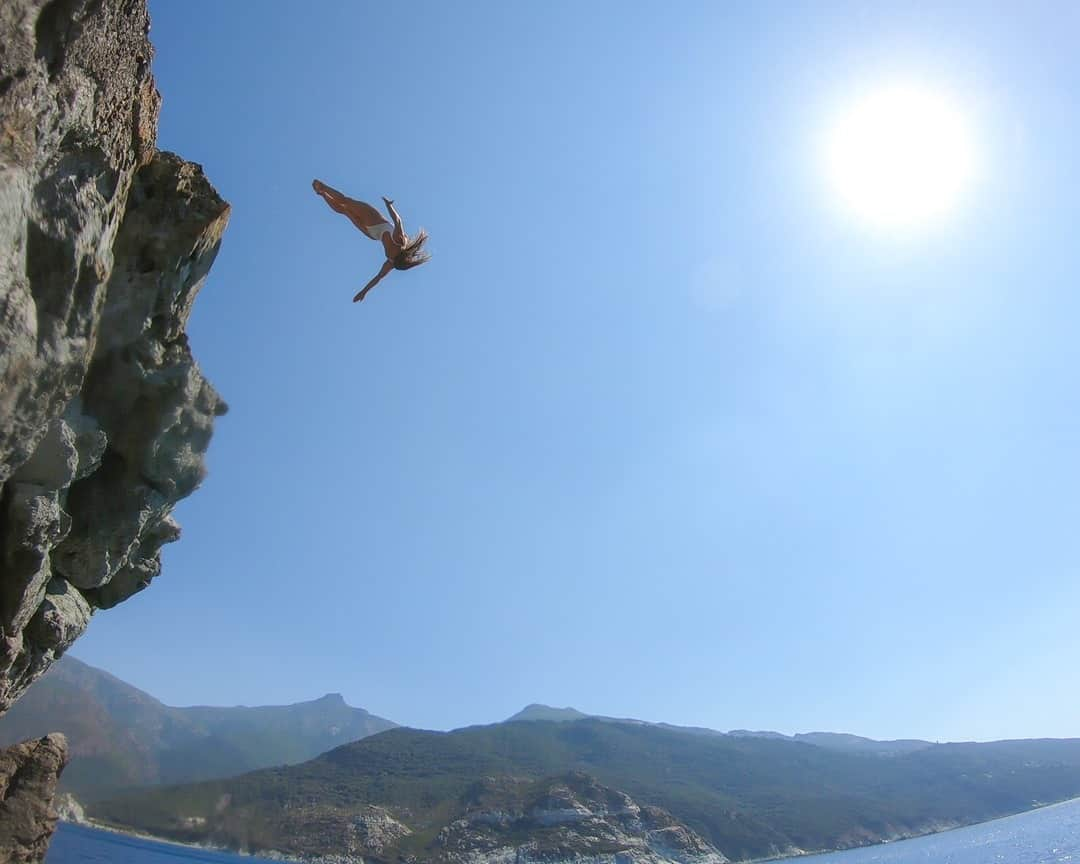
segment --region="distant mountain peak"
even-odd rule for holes
[[[66,733],[72,758],[61,778],[62,791],[72,792],[85,803],[129,787],[197,781],[238,774],[267,766],[300,763],[337,746],[395,727],[393,722],[348,705],[341,693],[329,693],[309,701],[284,705],[171,707],[107,673],[67,656],[60,659],[0,721],[0,746],[54,731]]]
[[[528,705],[520,711],[509,718],[506,722],[541,721],[567,722],[587,718],[591,716],[571,707],[558,708],[539,703],[533,703]]]

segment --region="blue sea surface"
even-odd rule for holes
[[[1080,862],[1080,798],[1068,802],[1018,815],[925,837],[801,859],[809,864],[982,864],[1048,864],[1052,862]],[[45,864],[77,864],[81,862],[107,862],[111,864],[181,864],[177,859],[218,864],[256,864],[264,859],[156,842],[61,822],[54,836]]]
[[[59,823],[45,860],[45,864],[75,864],[79,862],[107,862],[111,864],[183,864],[187,862],[212,862],[216,864],[261,864],[282,864],[259,858],[154,841],[68,823]]]
[[[923,837],[802,859],[809,864],[938,864],[1046,864],[1050,862],[1080,862],[1080,798],[1067,802],[996,820]]]

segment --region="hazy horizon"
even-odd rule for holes
[[[789,736],[823,733],[830,734],[852,735],[873,740],[923,740],[933,744],[984,742],[1006,739],[986,739],[960,738],[949,740],[924,739],[909,735],[901,735],[888,739],[877,738],[848,729],[782,729],[770,726],[752,728],[738,725],[722,728],[675,722],[665,718],[648,718],[612,715],[603,711],[582,711],[578,706],[552,705],[536,702],[527,703],[503,717],[492,719],[478,719],[458,726],[441,728],[416,725],[400,718],[388,716],[366,704],[354,703],[339,691],[331,691],[285,703],[254,702],[250,703],[219,703],[195,702],[188,704],[173,704],[161,699],[153,692],[140,687],[139,689],[162,702],[167,708],[254,708],[283,707],[320,701],[324,698],[338,696],[351,708],[363,710],[374,716],[393,722],[397,728],[408,728],[420,731],[449,732],[472,727],[493,725],[508,721],[517,714],[532,706],[560,711],[578,711],[583,715],[582,719],[592,719],[661,725],[686,729],[703,729],[724,734],[735,732],[760,733],[776,733]],[[101,672],[120,678],[108,670],[93,665],[77,657],[70,650],[67,655]],[[1046,736],[1024,736],[1030,739]],[[1065,739],[1078,736],[1060,736]],[[120,680],[132,686],[130,682]]]

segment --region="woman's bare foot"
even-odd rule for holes
[[[312,186],[315,192],[322,195],[324,191],[327,187],[320,180],[316,179],[312,181]]]
[[[366,289],[359,291],[354,297],[353,300],[354,303],[363,301],[366,295],[367,291]]]

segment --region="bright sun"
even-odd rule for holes
[[[890,87],[871,92],[838,117],[828,138],[827,155],[830,178],[843,203],[865,222],[881,228],[907,228],[937,221],[954,210],[974,172],[973,144],[964,116],[947,98],[931,90],[912,87]]]

